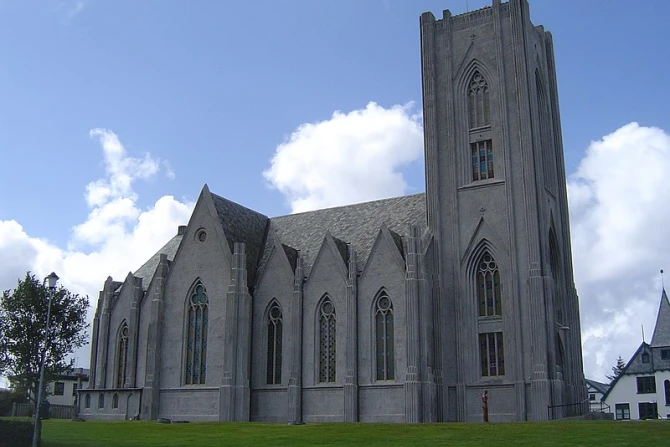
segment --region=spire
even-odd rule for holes
[[[650,346],[653,347],[670,346],[670,302],[666,293],[665,288],[663,288],[657,319],[652,338]]]

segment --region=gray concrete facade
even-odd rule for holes
[[[188,224],[141,268],[118,283],[109,277],[102,288],[92,327],[90,389],[80,390],[80,416],[93,419],[164,418],[199,421],[346,422],[393,422],[482,421],[481,394],[488,389],[490,421],[544,420],[550,407],[581,402],[586,398],[582,364],[578,299],[573,282],[565,174],[552,36],[530,22],[527,0],[493,1],[491,6],[455,17],[446,10],[438,21],[430,12],[420,17],[426,174],[426,193],[273,218],[235,204],[203,188]],[[569,411],[559,407],[550,414],[569,415]]]

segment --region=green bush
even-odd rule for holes
[[[7,419],[0,419],[0,447],[28,447],[32,444],[33,427],[33,423],[28,421]]]

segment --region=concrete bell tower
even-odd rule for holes
[[[583,373],[578,300],[573,279],[565,173],[552,35],[530,21],[528,0],[493,1],[491,6],[456,16],[446,10],[438,21],[430,12],[420,17],[425,143],[427,219],[437,244],[433,259],[435,284],[434,307],[436,314],[435,355],[441,369],[441,388],[438,406],[441,420],[482,421],[482,392],[488,389],[490,421],[540,420],[569,416],[586,396]]]

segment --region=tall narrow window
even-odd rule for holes
[[[126,381],[127,373],[126,369],[128,349],[128,325],[124,322],[119,332],[117,347],[117,360],[116,383],[116,388],[122,388]]]
[[[117,393],[114,393],[112,401],[112,407],[113,409],[117,409],[119,406],[119,397]]]
[[[491,119],[490,116],[490,97],[488,83],[479,70],[474,72],[468,85],[468,111],[470,135],[470,147],[472,163],[472,181],[477,181],[494,178],[494,160],[492,140],[490,134]]]
[[[670,406],[670,380],[665,380],[664,383],[665,404],[666,406]]]
[[[483,75],[478,70],[474,72],[469,84],[468,93],[469,124],[471,129],[478,128],[490,125],[490,103],[489,90],[487,82]]]
[[[335,309],[330,298],[326,297],[321,304],[319,310],[319,382],[336,382],[336,316]]]
[[[376,372],[377,380],[394,380],[394,329],[393,306],[389,296],[383,291],[376,301],[375,321],[376,331]]]
[[[498,316],[502,315],[501,288],[500,274],[497,264],[488,251],[482,255],[478,264],[477,271],[477,293],[479,305],[479,316]]]
[[[282,353],[282,312],[277,302],[274,302],[271,306],[268,313],[267,330],[267,384],[281,384]]]
[[[553,284],[554,298],[555,319],[559,324],[563,324],[564,322],[563,310],[564,306],[563,290],[560,273],[560,261],[557,242],[555,234],[552,228],[549,237],[549,243],[550,265]]]
[[[206,376],[206,360],[207,340],[208,318],[208,299],[205,288],[202,284],[197,284],[189,298],[188,317],[187,342],[186,377],[185,384],[204,384]]]
[[[485,333],[479,334],[480,352],[481,368],[482,376],[500,376],[505,374],[504,362],[503,332],[496,332],[494,333]]]

